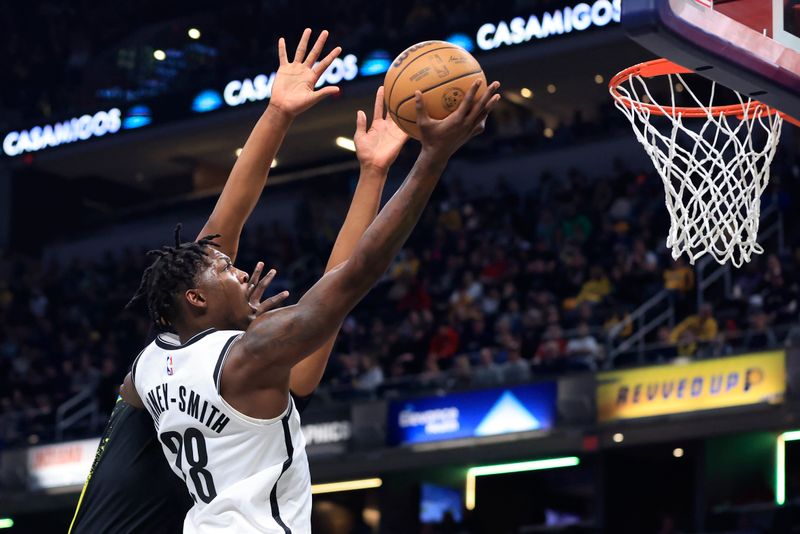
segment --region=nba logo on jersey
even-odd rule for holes
[[[172,376],[174,372],[173,365],[173,360],[172,355],[167,355],[166,357],[167,361],[167,365],[166,369],[168,375]]]

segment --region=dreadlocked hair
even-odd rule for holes
[[[176,297],[194,285],[196,277],[205,263],[208,254],[207,246],[220,247],[214,240],[221,234],[208,235],[192,242],[181,242],[181,232],[182,226],[179,222],[176,226],[174,234],[175,246],[164,246],[159,249],[147,251],[147,256],[155,258],[151,265],[145,269],[138,289],[124,309],[128,309],[143,299],[146,303],[149,315],[156,327],[163,331],[173,331],[172,323],[176,314]]]

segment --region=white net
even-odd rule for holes
[[[782,118],[763,104],[734,92],[742,112],[731,117],[712,109],[717,86],[712,82],[702,100],[689,87],[680,73],[666,76],[669,86],[669,105],[658,104],[646,82],[653,81],[634,74],[616,88],[615,105],[629,118],[638,141],[642,144],[662,179],[666,192],[666,205],[670,215],[670,229],[666,244],[675,260],[685,251],[692,265],[702,255],[709,253],[720,263],[732,262],[737,268],[764,250],[757,242],[760,215],[760,198],[768,183],[770,166],[780,137]],[[676,103],[676,91],[683,100],[690,99],[693,107],[699,108],[700,116],[687,116]]]

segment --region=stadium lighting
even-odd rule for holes
[[[345,137],[340,136],[335,139],[336,145],[343,149],[355,152],[356,150],[355,145],[353,139]]]
[[[14,523],[13,519],[9,518],[0,518],[0,529],[4,529],[13,527]]]
[[[532,98],[533,94],[533,93],[529,88],[525,87],[523,87],[520,91],[520,95],[525,98]]]
[[[313,484],[311,487],[312,494],[318,494],[340,492],[377,488],[382,486],[382,479],[378,478],[373,478],[369,479],[363,479],[321,484]]]
[[[552,84],[548,84],[546,88],[548,93],[553,94],[555,93],[557,89],[556,85]]]
[[[474,510],[476,506],[476,478],[480,476],[488,476],[549,469],[577,466],[580,462],[579,458],[573,456],[556,458],[495,465],[490,465],[475,467],[468,469],[466,478],[465,505],[468,510]]]
[[[271,163],[270,168],[274,168],[278,165],[278,161],[275,157],[275,159],[273,159]]]
[[[200,38],[201,36],[201,32],[196,28],[190,28],[187,33],[190,38],[195,40]]]
[[[603,83],[604,81],[604,77],[600,74],[596,74],[594,78],[595,83],[598,84],[598,85]]]
[[[162,50],[161,49],[157,49],[153,52],[153,56],[156,60],[161,61],[162,61],[167,58],[166,57],[166,53]]]
[[[681,448],[675,448],[673,451],[673,456],[676,458],[680,458],[684,456],[684,450]]]
[[[800,431],[791,431],[785,432],[778,436],[776,450],[776,481],[775,496],[776,504],[780,506],[785,505],[786,495],[786,488],[785,471],[786,467],[785,448],[786,441],[796,441],[800,440]]]
[[[624,435],[621,433],[615,433],[612,438],[615,443],[621,443],[624,439]]]
[[[243,148],[240,147],[235,150],[235,155],[237,158],[241,155]]]
[[[544,129],[543,133],[546,138],[552,138],[554,135],[554,131],[553,129],[548,127]]]

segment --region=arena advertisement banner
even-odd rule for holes
[[[302,416],[302,431],[306,441],[307,452],[309,456],[320,456],[341,454],[347,452],[353,432],[353,427],[349,407],[343,406],[336,409],[316,410],[311,409]]]
[[[543,383],[449,394],[444,396],[391,401],[388,411],[387,440],[389,445],[401,445],[463,438],[480,437],[518,432],[551,429],[555,423],[557,399],[557,384],[553,382]]]
[[[85,481],[95,456],[99,442],[99,438],[68,442],[49,445],[32,447],[27,450],[28,486],[30,490],[36,490],[62,488],[82,485]]]
[[[782,402],[786,387],[785,353],[781,351],[772,351],[684,364],[659,366],[630,370],[606,372],[598,374],[597,399],[598,421],[604,422],[756,404]]]

